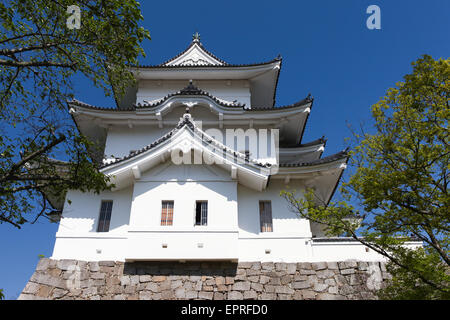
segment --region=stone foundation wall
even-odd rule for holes
[[[104,299],[127,300],[191,299],[224,300],[260,299],[264,300],[287,299],[375,299],[375,291],[383,286],[385,280],[389,278],[383,263],[351,261],[340,262],[298,263],[274,263],[244,262],[236,264],[221,262],[200,262],[174,263],[165,262],[127,263],[110,261],[90,262],[71,260],[54,260],[42,258],[39,262],[34,273],[18,299],[52,299],[56,300],[77,299],[88,299],[95,300]]]

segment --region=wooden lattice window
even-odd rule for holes
[[[162,201],[161,223],[162,227],[163,226],[173,225],[173,215],[174,201]]]
[[[107,232],[109,231],[111,216],[113,201],[111,200],[105,200],[101,202],[101,206],[100,211],[99,220],[97,228],[97,232]]]
[[[261,232],[272,232],[273,230],[272,215],[271,201],[261,201],[259,202],[260,212],[260,228]]]

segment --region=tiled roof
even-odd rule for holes
[[[348,158],[348,148],[340,152],[323,158],[308,162],[292,162],[280,163],[280,167],[300,167],[317,165],[327,163],[329,163],[337,160],[346,159]]]
[[[278,61],[282,61],[282,57],[278,57],[276,58],[266,62],[255,63],[245,64],[235,64],[213,65],[134,65],[130,67],[137,68],[151,69],[156,68],[169,68],[167,69],[176,68],[221,68],[240,67],[244,67],[261,66],[270,64]]]
[[[252,111],[264,111],[269,110],[286,109],[293,108],[305,105],[314,101],[314,98],[309,94],[307,97],[299,101],[289,105],[280,106],[276,107],[272,106],[273,107],[252,106],[252,108],[251,109],[247,109],[245,110]]]
[[[317,139],[307,143],[295,144],[289,144],[281,146],[279,147],[286,148],[299,148],[304,147],[315,146],[321,144],[326,144],[327,140],[323,135],[321,138]]]
[[[177,96],[204,96],[211,99],[221,106],[229,108],[242,108],[246,111],[276,111],[282,109],[289,109],[305,105],[313,102],[314,98],[309,95],[305,98],[293,104],[282,106],[257,107],[245,108],[245,103],[240,103],[235,101],[228,103],[197,87],[192,84],[192,80],[185,88],[167,95],[156,102],[152,103],[139,104],[134,104],[126,108],[120,108],[122,109],[100,107],[88,104],[75,99],[68,101],[68,104],[77,105],[86,108],[116,112],[125,111],[133,111],[141,109],[150,109],[159,106],[172,97]]]

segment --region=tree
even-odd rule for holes
[[[55,197],[62,197],[67,189],[99,192],[108,188],[108,178],[98,172],[98,162],[89,155],[95,145],[80,134],[69,119],[67,101],[73,98],[73,77],[82,77],[89,80],[92,84],[118,99],[134,79],[126,66],[138,64],[138,57],[145,54],[139,44],[145,39],[150,39],[149,32],[138,25],[143,18],[137,2],[133,0],[116,0],[100,1],[86,0],[76,1],[80,13],[79,30],[74,22],[73,1],[63,0],[0,0],[0,219],[0,223],[9,223],[19,228],[25,222],[50,214],[53,210],[43,190],[50,190]],[[66,161],[54,161],[55,157]]]
[[[449,172],[449,135],[448,124],[449,118],[450,60],[434,60],[431,56],[425,55],[413,63],[413,71],[394,87],[388,90],[386,96],[372,107],[372,113],[375,123],[375,133],[352,132],[357,144],[351,153],[350,165],[355,171],[341,188],[343,200],[326,206],[310,189],[304,197],[298,197],[292,189],[281,193],[295,212],[302,217],[324,225],[328,235],[348,235],[389,259],[388,270],[393,277],[387,287],[379,292],[381,299],[450,299],[449,238],[450,199],[448,194]],[[415,250],[405,246],[405,242],[413,238],[423,242],[423,247]]]

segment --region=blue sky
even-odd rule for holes
[[[347,146],[343,138],[351,136],[346,123],[356,126],[363,121],[368,129],[371,125],[370,107],[382,97],[388,88],[393,86],[412,70],[410,63],[426,53],[436,58],[450,56],[450,0],[417,1],[413,0],[379,1],[352,0],[280,1],[210,1],[141,1],[145,27],[150,30],[152,40],[142,44],[148,56],[140,61],[144,64],[158,64],[181,52],[189,45],[193,32],[198,31],[201,35],[201,42],[208,50],[229,63],[250,63],[268,61],[280,54],[284,57],[277,93],[277,105],[290,104],[303,98],[310,92],[315,98],[314,106],[305,131],[303,141],[307,142],[325,135],[328,139],[324,156],[340,151]],[[33,225],[28,225],[19,230],[5,224],[0,224],[0,288],[4,289],[7,299],[16,299],[34,270],[40,254],[51,257],[57,225],[42,219]],[[99,106],[113,106],[112,98],[105,98],[102,91],[93,89],[87,82],[77,81],[75,87],[77,99]],[[374,3],[381,8],[381,30],[369,30],[366,26],[366,8]]]

